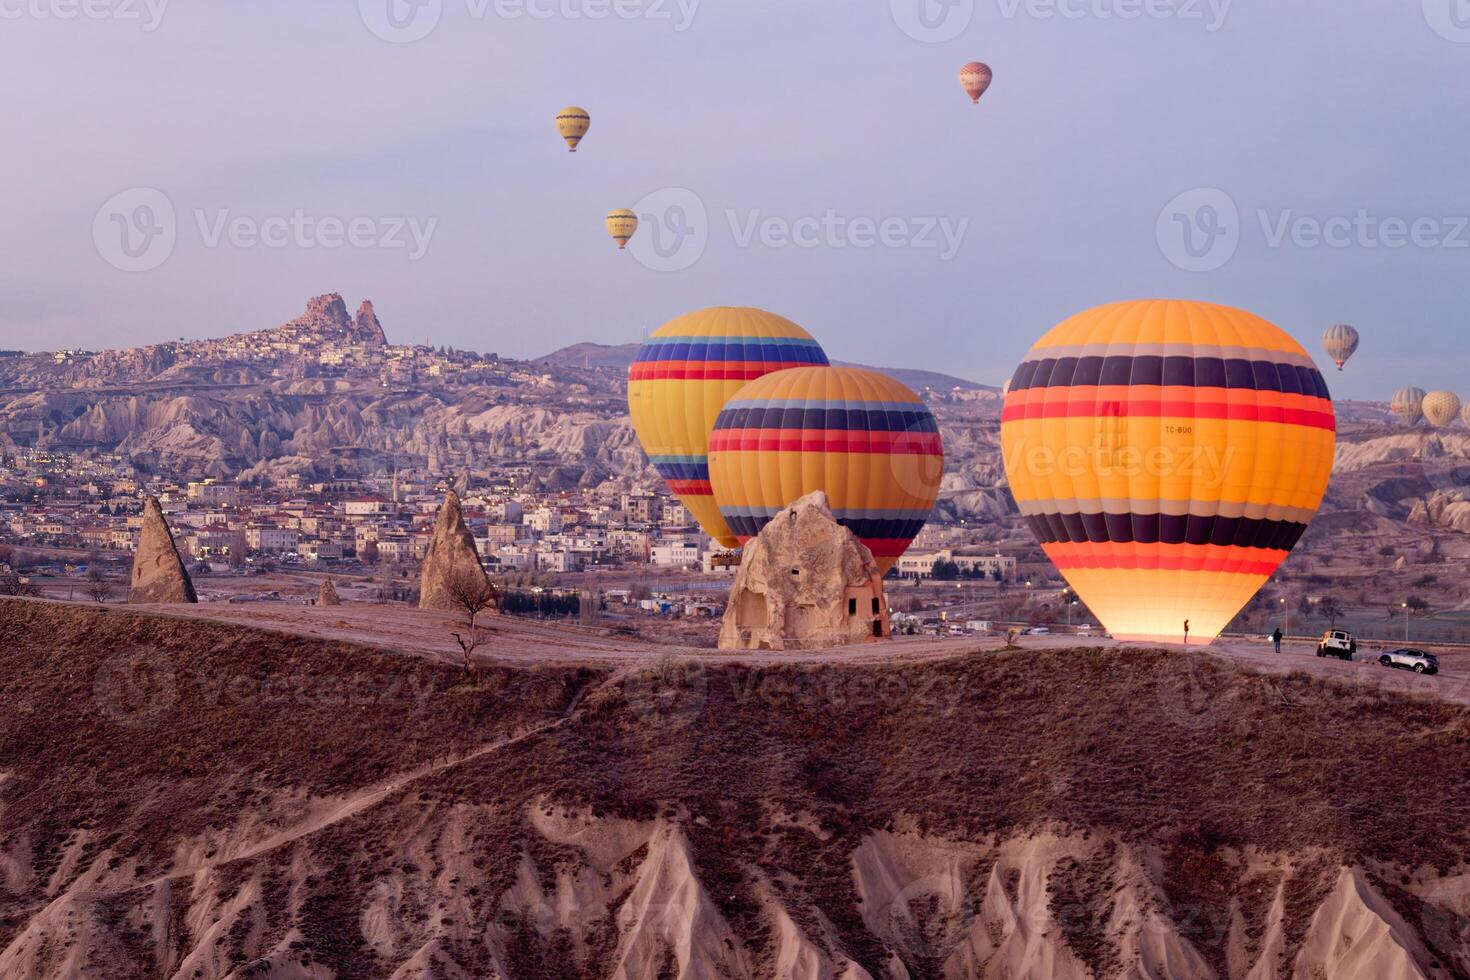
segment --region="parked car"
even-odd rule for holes
[[[1023,635],[1029,635],[1033,636],[1042,635],[1050,635],[1050,631],[1048,627],[1040,626],[1035,627],[1029,627],[1021,631]]]
[[[1409,669],[1421,674],[1438,674],[1439,666],[1437,656],[1415,648],[1402,648],[1383,653],[1378,660],[1382,666]]]
[[[1352,660],[1357,650],[1357,642],[1351,633],[1343,630],[1330,629],[1324,632],[1317,648],[1317,657],[1333,657],[1343,660]]]

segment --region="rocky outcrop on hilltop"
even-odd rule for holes
[[[815,650],[889,636],[888,613],[880,570],[870,551],[852,532],[835,521],[825,492],[817,491],[798,500],[777,515],[744,548],[742,562],[733,583],[719,639],[720,649],[781,650]]]
[[[140,536],[132,567],[129,603],[197,603],[198,599],[191,580],[177,549],[157,498],[150,495],[145,499]]]
[[[386,334],[376,314],[371,300],[363,300],[354,319],[354,335],[359,342],[369,346],[387,346]]]
[[[419,608],[457,611],[463,608],[451,594],[455,584],[465,576],[477,582],[488,582],[476,548],[473,536],[464,522],[460,498],[455,491],[449,490],[438,513],[433,534],[422,564]]]
[[[1409,523],[1470,533],[1470,491],[1450,491],[1440,490],[1415,503],[1408,516]]]

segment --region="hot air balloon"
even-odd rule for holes
[[[1462,419],[1467,426],[1470,426],[1470,402],[1467,402],[1464,406],[1462,412]]]
[[[1015,499],[1054,565],[1113,634],[1120,639],[1180,642],[1188,619],[1190,643],[1211,643],[1286,558],[1317,511],[1329,479],[1335,445],[1335,411],[1323,378],[1302,347],[1271,323],[1238,309],[1186,301],[1136,301],[1099,307],[1066,320],[1039,340],[1017,371],[1003,409],[1001,434],[1004,463]]]
[[[726,403],[743,385],[772,372],[828,363],[826,355],[810,334],[786,318],[759,309],[722,307],[703,310],[676,318],[649,336],[629,370],[628,400],[633,424],[644,448],[663,479],[709,535],[726,548],[738,547],[739,540],[721,516],[711,492],[707,455],[711,428]]]
[[[993,80],[993,72],[989,66],[980,62],[971,62],[962,67],[959,77],[965,91],[971,98],[973,103],[978,103],[990,86]]]
[[[616,209],[607,215],[606,226],[609,233],[617,243],[620,250],[625,249],[628,242],[634,235],[638,227],[638,217],[634,211],[626,209]]]
[[[1340,371],[1357,350],[1360,342],[1359,332],[1352,326],[1344,324],[1338,324],[1326,329],[1323,338],[1323,347],[1334,361]]]
[[[569,148],[569,152],[575,153],[580,142],[590,128],[590,116],[586,110],[577,106],[568,106],[558,113],[556,119],[557,127],[560,135],[566,142]]]
[[[884,574],[897,562],[929,517],[938,495],[944,467],[942,444],[934,416],[915,393],[894,379],[865,369],[816,367],[777,372],[746,385],[734,396],[715,422],[709,445],[709,478],[722,516],[742,543],[755,536],[778,511],[816,489],[826,491],[837,520],[854,532],[871,551]]]
[[[1433,427],[1440,428],[1451,425],[1459,416],[1461,409],[1461,401],[1455,393],[1448,391],[1432,391],[1424,397],[1422,409],[1424,417]]]
[[[1424,390],[1416,387],[1407,387],[1395,392],[1391,402],[1391,412],[1410,426],[1415,425],[1424,417],[1423,404],[1426,394]]]

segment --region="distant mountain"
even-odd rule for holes
[[[625,371],[635,358],[640,348],[640,344],[609,345],[590,343],[579,343],[561,349],[537,359],[534,363],[549,368],[592,369],[601,368]],[[954,376],[926,370],[891,367],[873,367],[837,362],[841,366],[863,367],[888,375],[918,392],[925,389],[948,390],[999,390]]]

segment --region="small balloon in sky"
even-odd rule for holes
[[[989,66],[980,62],[971,62],[962,67],[959,77],[965,91],[971,98],[973,103],[978,103],[990,86],[993,80],[993,72]]]
[[[617,243],[620,250],[625,249],[628,242],[634,235],[638,227],[638,219],[636,213],[628,209],[617,209],[612,211],[607,215],[606,226],[609,233]]]
[[[569,152],[575,153],[580,142],[590,128],[590,116],[586,109],[576,106],[568,106],[558,113],[556,119],[559,134],[566,142],[569,148]]]

